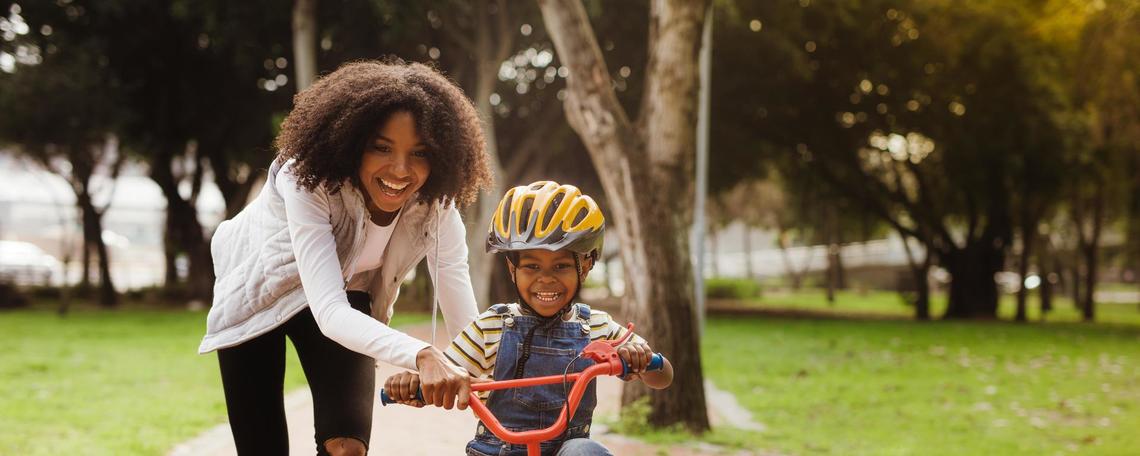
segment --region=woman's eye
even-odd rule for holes
[[[414,156],[420,158],[427,158],[429,154],[427,150],[422,149],[414,152],[413,153]]]
[[[381,153],[386,153],[390,152],[390,148],[388,146],[384,145],[373,145],[371,150]]]

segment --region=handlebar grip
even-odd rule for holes
[[[398,403],[397,401],[393,399],[386,393],[385,389],[382,388],[380,391],[380,401],[382,405],[386,405]],[[414,398],[422,402],[424,401],[422,389],[418,389]]]
[[[660,353],[654,353],[651,358],[650,362],[646,367],[646,371],[654,371],[663,369],[665,357]],[[624,377],[629,374],[629,368],[628,364],[623,361],[623,371],[621,377]]]

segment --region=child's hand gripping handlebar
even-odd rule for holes
[[[539,443],[558,437],[565,429],[577,408],[584,392],[590,381],[598,376],[605,375],[625,377],[629,370],[628,365],[621,359],[616,347],[624,343],[632,334],[633,325],[629,323],[626,337],[613,341],[593,341],[583,349],[581,356],[593,360],[595,364],[578,373],[488,382],[472,384],[469,403],[476,415],[488,429],[505,442],[528,445],[528,455],[539,455]],[[479,398],[476,393],[480,391],[489,391],[513,388],[563,383],[573,382],[570,392],[557,420],[548,428],[525,431],[511,431],[504,428],[493,414]],[[645,370],[649,371],[660,370],[664,365],[664,357],[659,353],[654,353]],[[395,403],[382,388],[381,393],[381,401],[384,405]],[[418,390],[415,398],[423,401],[422,390]]]

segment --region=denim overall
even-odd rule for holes
[[[505,428],[512,431],[543,429],[553,424],[558,418],[572,383],[567,383],[565,389],[561,383],[556,384],[492,391],[486,404]],[[560,321],[547,329],[539,328],[533,336],[530,355],[523,372],[522,378],[556,375],[562,375],[567,366],[590,341],[589,308],[585,305],[578,305],[578,316],[567,321]],[[517,361],[522,354],[524,337],[531,328],[542,323],[536,316],[513,316],[503,313],[504,325],[494,370],[494,380],[508,380],[514,378]],[[565,441],[574,438],[588,438],[592,414],[596,404],[596,382],[592,380],[584,393],[577,409],[564,434],[551,441],[543,442],[540,446],[542,455],[553,455]],[[475,456],[508,455],[526,455],[526,445],[504,443],[480,422],[475,437],[467,446],[467,454]],[[579,372],[592,365],[594,361],[578,358],[566,373]]]

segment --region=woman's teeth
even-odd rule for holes
[[[555,302],[560,297],[562,293],[548,293],[538,292],[534,294],[538,300],[549,302]]]
[[[378,178],[377,182],[382,192],[391,196],[397,196],[410,184],[406,182],[402,183],[397,183],[380,178]]]

